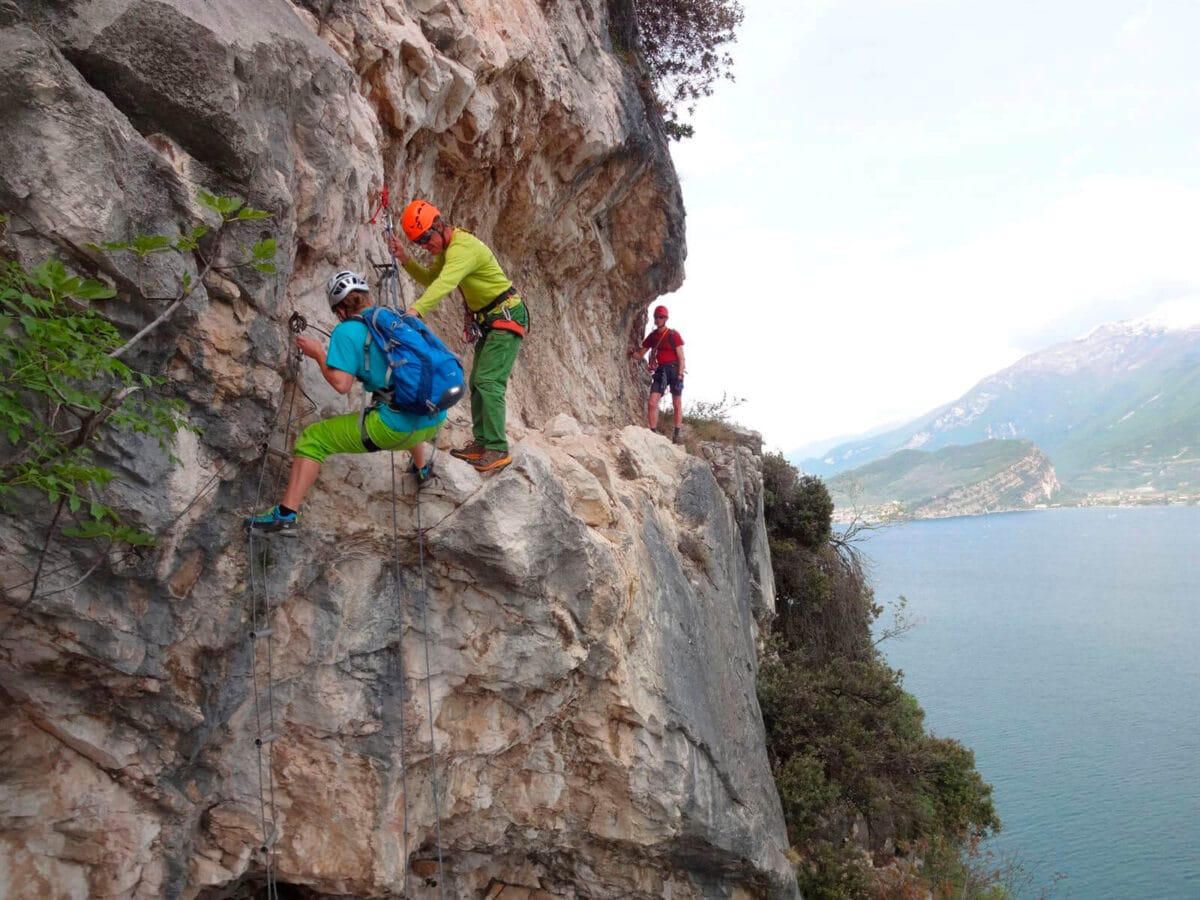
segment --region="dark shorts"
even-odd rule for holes
[[[678,363],[673,362],[658,366],[653,373],[651,387],[651,394],[666,394],[668,386],[673,397],[681,395],[683,390],[683,380],[678,373]]]

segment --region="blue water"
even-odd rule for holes
[[[1083,899],[1200,898],[1200,508],[1173,508],[1067,509],[910,523],[875,533],[863,545],[881,602],[907,596],[909,613],[922,623],[907,635],[879,645],[927,713],[927,724],[935,734],[959,739],[975,751],[977,767],[994,788],[994,799],[1005,830],[988,845],[1001,856],[1016,857],[1044,887],[1056,871],[1067,874],[1050,896]],[[1021,896],[1038,896],[1036,885]]]

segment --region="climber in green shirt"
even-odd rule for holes
[[[406,312],[420,316],[432,310],[455,288],[461,289],[467,308],[468,328],[478,334],[469,381],[473,435],[473,440],[463,448],[451,450],[451,454],[466,461],[480,471],[495,471],[511,463],[506,434],[506,386],[528,325],[528,311],[510,280],[506,277],[491,249],[468,231],[446,223],[433,205],[421,199],[408,204],[401,218],[401,225],[408,239],[434,256],[430,266],[422,266],[408,256],[401,241],[394,234],[388,237],[389,248],[408,274],[426,289]]]

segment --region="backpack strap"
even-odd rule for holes
[[[363,346],[364,370],[365,374],[370,375],[370,357],[369,350],[372,339],[372,328],[363,315],[356,314],[348,319],[347,321],[353,320],[362,322],[366,328],[366,336]],[[365,313],[374,308],[368,307],[363,312]]]

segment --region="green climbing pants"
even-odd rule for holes
[[[368,453],[363,444],[359,423],[359,415],[351,413],[315,422],[308,426],[297,439],[293,455],[323,463],[329,455],[337,453]],[[377,411],[367,413],[365,424],[368,435],[381,450],[405,450],[434,437],[440,424],[405,432],[395,431],[383,423]]]
[[[492,328],[486,332],[476,345],[469,383],[474,441],[490,450],[507,450],[506,423],[506,398],[507,382],[524,338],[510,331]],[[528,318],[522,303],[511,311],[513,319],[527,327]]]

